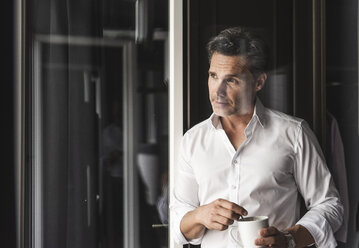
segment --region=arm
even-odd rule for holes
[[[313,133],[305,122],[298,127],[296,144],[294,152],[295,159],[293,175],[299,191],[303,197],[308,211],[294,226],[287,229],[292,235],[296,243],[296,247],[304,247],[315,243],[317,247],[336,247],[336,242],[333,233],[339,228],[343,218],[343,207],[340,201],[339,194],[335,187],[319,145]],[[261,234],[262,238],[255,241],[259,244],[265,245],[274,244],[279,247],[287,247],[286,240],[283,234],[279,230],[274,227],[263,229]]]
[[[303,122],[299,129],[298,134],[297,144],[295,152],[296,158],[296,163],[294,167],[294,177],[298,186],[299,191],[303,197],[306,207],[308,211],[296,224],[303,226],[311,233],[318,247],[336,247],[336,241],[334,237],[334,233],[340,226],[343,220],[343,206],[340,200],[339,194],[335,186],[327,166],[319,144],[314,134],[307,123]]]
[[[187,147],[189,147],[190,142],[188,137],[186,133],[182,139],[180,149],[178,155],[178,159],[176,159],[175,171],[174,186],[172,197],[170,203],[170,229],[172,236],[176,243],[182,245],[190,243],[193,244],[200,244],[203,236],[204,232],[200,235],[197,235],[185,237],[181,229],[181,223],[185,216],[199,207],[200,203],[198,196],[198,192],[199,186],[192,167],[188,161],[190,160],[190,156]]]

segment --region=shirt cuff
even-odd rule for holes
[[[187,240],[180,230],[180,225],[181,221],[185,214],[186,214],[190,211],[194,210],[194,208],[185,208],[187,209],[182,208],[181,211],[175,210],[172,209],[171,212],[172,217],[171,221],[171,225],[173,237],[176,243],[180,245],[188,244],[188,243],[196,245],[202,244],[201,243],[203,236],[203,234],[201,237],[194,239]]]
[[[300,225],[301,225],[307,229],[311,234],[314,238],[316,247],[321,248],[333,248],[337,247],[337,243],[334,236],[333,231],[330,225],[324,217],[317,213],[313,213],[309,211],[295,224]]]

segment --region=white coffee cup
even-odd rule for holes
[[[266,216],[254,216],[250,217],[244,217],[244,218],[237,221],[238,225],[239,226],[234,226],[230,228],[229,232],[232,239],[233,240],[242,248],[257,248],[261,246],[255,246],[255,240],[261,237],[259,233],[260,229],[268,227],[268,217]]]

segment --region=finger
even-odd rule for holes
[[[235,221],[233,220],[238,220],[240,216],[241,215],[234,212],[233,211],[228,209],[221,206],[218,206],[217,209],[217,214],[226,218]]]
[[[266,237],[275,235],[279,234],[279,230],[276,228],[272,226],[269,226],[271,227],[261,229],[259,232],[259,233],[262,237]]]
[[[261,246],[272,246],[272,247],[276,244],[274,235],[269,237],[256,239],[254,243],[256,244],[254,245]]]
[[[211,227],[210,225],[209,229],[222,231],[228,229],[228,225],[224,225],[220,223],[216,222],[212,222]]]
[[[240,215],[246,216],[248,214],[247,210],[237,204],[234,203],[224,199],[218,199],[217,202],[219,205]]]
[[[233,224],[234,220],[228,218],[220,215],[214,215],[212,221],[212,222],[216,222],[220,224],[228,226]]]

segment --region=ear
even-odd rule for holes
[[[260,91],[264,86],[267,79],[267,74],[265,73],[263,73],[259,75],[256,82],[256,92]]]

